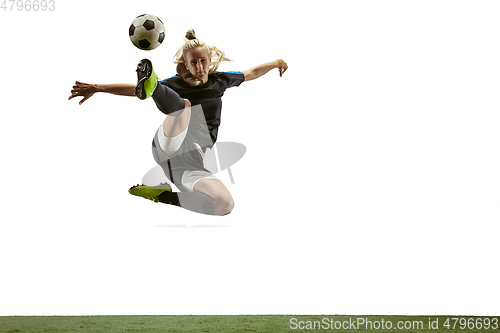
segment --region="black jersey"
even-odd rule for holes
[[[220,124],[222,104],[222,97],[226,89],[231,87],[238,86],[244,81],[244,76],[242,72],[216,72],[209,75],[207,83],[196,86],[191,86],[178,75],[172,77],[159,82],[178,93],[181,98],[188,99],[192,105],[201,105],[213,144],[217,141],[218,129]]]

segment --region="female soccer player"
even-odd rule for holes
[[[168,184],[151,187],[140,185],[130,188],[129,193],[158,202],[175,205],[200,213],[212,215],[225,215],[230,213],[234,206],[234,200],[225,185],[203,166],[203,160],[206,148],[211,148],[216,141],[220,122],[222,102],[221,98],[227,88],[238,86],[243,82],[258,78],[275,68],[279,69],[280,77],[288,69],[287,63],[280,59],[256,66],[244,72],[217,72],[218,67],[221,62],[228,59],[223,52],[195,37],[195,32],[191,29],[186,34],[184,44],[175,55],[174,61],[177,65],[177,75],[168,79],[159,81],[153,69],[152,62],[144,58],[137,66],[138,81],[136,85],[126,84],[89,84],[76,81],[69,99],[82,95],[81,104],[97,92],[102,92],[126,96],[136,96],[141,99],[152,98],[159,110],[167,116],[155,135],[152,143],[153,155],[156,161],[163,169],[167,177],[179,188],[180,192],[173,192]]]

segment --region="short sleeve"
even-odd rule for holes
[[[242,72],[234,71],[230,71],[232,72],[220,72],[216,73],[219,78],[226,83],[226,89],[229,88],[233,87],[238,86],[245,80],[244,75]]]

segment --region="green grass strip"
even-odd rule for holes
[[[153,333],[158,332],[181,333],[206,332],[236,332],[240,333],[291,332],[402,332],[423,332],[493,332],[500,333],[500,317],[456,316],[397,316],[327,315],[195,315],[191,316],[18,316],[0,317],[0,333],[48,332],[101,332],[105,333],[124,332],[142,332]]]

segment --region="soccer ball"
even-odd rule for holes
[[[138,48],[142,50],[151,50],[156,48],[163,42],[165,35],[165,29],[163,24],[161,20],[157,17],[153,15],[147,14],[143,14],[134,19],[129,29],[129,35],[130,39],[134,45]]]

